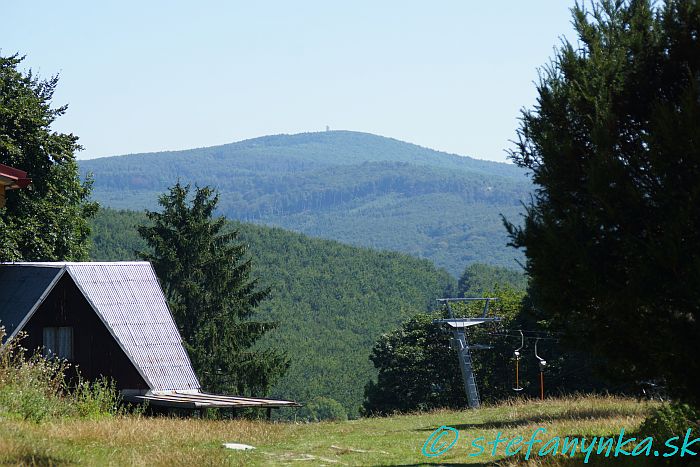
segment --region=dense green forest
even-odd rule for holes
[[[467,263],[479,262],[516,268],[522,254],[506,246],[507,241],[500,214],[512,220],[518,220],[522,201],[530,196],[531,184],[523,171],[513,166],[442,153],[392,139],[369,134],[344,131],[262,137],[221,146],[182,151],[132,155],[81,161],[81,172],[94,175],[94,198],[104,205],[121,209],[155,208],[157,196],[176,181],[213,186],[221,192],[220,213],[232,219],[282,227],[318,237],[338,240],[353,245],[404,252],[420,258],[426,258],[458,277]]]
[[[446,271],[438,269],[430,262],[394,252],[381,252],[344,245],[334,241],[316,239],[280,229],[241,223],[233,223],[253,258],[254,275],[260,278],[260,285],[271,287],[271,297],[260,306],[260,318],[278,321],[279,327],[264,338],[260,345],[273,345],[287,351],[292,361],[288,374],[273,388],[272,394],[305,402],[319,396],[331,397],[341,403],[351,416],[356,416],[362,402],[364,385],[377,374],[368,358],[372,347],[379,335],[392,329],[409,317],[433,307],[437,298],[456,289],[456,282]],[[128,260],[137,258],[133,251],[147,247],[136,231],[136,225],[147,222],[143,213],[102,209],[93,221],[93,239],[92,260]]]

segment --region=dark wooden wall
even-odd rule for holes
[[[35,349],[43,346],[43,328],[50,326],[73,326],[73,351],[74,359],[71,364],[76,365],[83,378],[91,380],[104,376],[114,379],[118,389],[149,389],[147,384],[107,329],[75,284],[70,276],[66,273],[24,328],[27,335],[22,344],[26,348]]]

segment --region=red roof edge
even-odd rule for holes
[[[31,179],[27,177],[27,172],[2,164],[0,164],[0,177],[4,177],[12,180],[15,182],[6,188],[12,189],[17,188],[24,188],[31,183]]]

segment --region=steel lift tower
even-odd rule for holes
[[[480,405],[480,398],[473,370],[471,353],[470,349],[479,349],[490,348],[489,346],[477,345],[470,345],[467,336],[467,328],[472,326],[490,322],[498,322],[502,318],[495,316],[488,316],[489,304],[493,301],[499,300],[496,298],[445,298],[437,300],[448,309],[449,318],[432,320],[434,324],[439,324],[449,329],[452,333],[452,344],[458,353],[458,358],[468,402],[469,408],[478,408]],[[481,316],[477,317],[470,317],[456,318],[451,307],[451,303],[456,302],[476,302],[483,300],[484,304]]]

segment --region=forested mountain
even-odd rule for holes
[[[478,160],[440,152],[392,139],[369,134],[344,131],[262,137],[221,146],[182,151],[130,155],[81,161],[81,170],[94,176],[94,197],[104,205],[124,209],[155,208],[157,196],[176,181],[216,187],[221,192],[220,211],[229,218],[282,227],[319,237],[334,239],[354,245],[405,252],[418,257],[427,258],[457,276],[467,264],[478,262],[515,267],[520,254],[508,247],[500,214],[517,221],[522,199],[529,197],[531,185],[524,172],[512,165]]]
[[[309,237],[280,229],[242,223],[232,223],[240,233],[240,239],[247,244],[254,263],[254,276],[260,277],[260,284],[271,288],[271,297],[260,306],[260,318],[270,318],[279,323],[279,327],[266,336],[262,346],[274,339],[275,347],[288,351],[292,364],[290,370],[273,390],[273,395],[307,402],[318,396],[327,396],[340,402],[352,417],[356,415],[362,402],[364,385],[377,374],[368,357],[374,343],[380,334],[395,328],[405,319],[434,305],[436,299],[457,289],[455,281],[445,270],[438,269],[429,261],[394,252],[379,252]],[[134,252],[147,247],[136,231],[136,226],[147,221],[144,213],[103,209],[93,220],[93,247],[91,255],[93,260],[129,260],[137,258]]]

